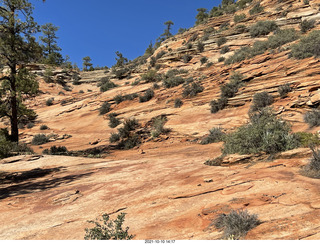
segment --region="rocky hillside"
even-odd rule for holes
[[[299,59],[292,56],[292,46],[315,30],[320,30],[320,1],[265,0],[260,2],[261,12],[251,12],[258,2],[254,1],[235,13],[209,18],[206,22],[168,39],[150,57],[142,57],[116,69],[77,73],[60,69],[53,70],[48,77],[47,67],[36,65],[30,67],[38,76],[41,94],[27,102],[38,114],[37,120],[21,129],[20,140],[31,146],[37,154],[32,156],[18,156],[0,161],[0,239],[83,239],[85,233],[84,229],[93,226],[87,222],[107,213],[114,219],[121,212],[127,213],[125,224],[136,239],[221,239],[223,234],[212,222],[221,214],[227,214],[232,210],[242,209],[259,216],[260,224],[241,238],[247,239],[319,239],[320,222],[316,217],[320,212],[318,180],[301,175],[301,167],[307,164],[312,153],[309,148],[301,146],[295,149],[273,155],[273,161],[266,153],[245,155],[234,154],[225,156],[219,166],[207,166],[204,161],[221,156],[223,141],[202,146],[201,142],[208,134],[211,128],[220,127],[224,133],[231,133],[249,121],[249,112],[255,93],[266,92],[273,97],[273,109],[278,116],[290,123],[293,132],[319,133],[319,126],[310,127],[304,120],[304,114],[320,105],[320,62],[314,57]],[[211,101],[222,97],[221,88],[230,82],[237,73],[242,83],[219,111],[212,113]],[[135,134],[121,144],[110,140],[124,125],[110,126],[110,113],[123,124],[134,118],[140,125],[132,125]],[[269,43],[276,34],[288,28],[296,29],[296,37],[274,47]],[[253,28],[258,21],[275,21],[274,30],[263,34],[253,34]],[[53,146],[66,147],[69,156],[42,155],[43,150],[48,149],[47,154]],[[45,134],[45,142],[39,146],[32,142],[36,134]],[[282,97],[278,89],[286,84],[291,90]],[[312,23],[312,28],[301,31],[302,23]],[[3,127],[9,122],[2,120]],[[238,50],[245,50],[244,55]]]

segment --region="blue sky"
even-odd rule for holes
[[[209,11],[213,6],[217,6],[222,0],[163,0],[159,1],[145,0],[48,0],[44,3],[40,0],[30,0],[35,7],[33,16],[38,24],[52,23],[60,28],[57,34],[58,38],[58,44],[62,49],[63,56],[69,55],[72,63],[76,62],[81,69],[82,65],[82,58],[86,56],[91,56],[94,66],[106,66],[111,67],[115,62],[115,52],[118,51],[122,52],[124,56],[131,60],[143,54],[148,45],[163,33],[165,27],[164,22],[170,20],[174,22],[172,33],[175,34],[180,27],[185,28],[191,27],[195,24],[196,9],[201,8],[207,8]]]

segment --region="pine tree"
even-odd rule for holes
[[[24,118],[35,118],[35,113],[31,110],[27,109],[23,102],[24,99],[37,93],[38,89],[38,85],[33,76],[29,73],[25,67],[26,63],[37,60],[40,49],[33,36],[32,35],[39,31],[39,27],[34,20],[32,16],[32,12],[33,6],[26,0],[0,0],[0,56],[4,65],[8,67],[0,81],[0,117],[7,117],[10,119],[11,127],[11,133],[10,138],[12,142],[19,142],[19,136],[18,123]]]
[[[63,58],[59,51],[63,50],[57,45],[57,41],[58,37],[56,35],[57,30],[58,31],[59,27],[54,26],[52,23],[48,23],[40,27],[43,34],[44,35],[40,37],[41,42],[43,43],[42,48],[43,48],[44,62],[48,64],[59,65],[63,62]]]
[[[117,58],[116,59],[117,63],[116,61],[115,67],[122,67],[126,64],[128,63],[128,59],[123,56],[123,54],[118,51],[116,51]]]
[[[84,71],[88,71],[90,68],[94,68],[92,66],[93,64],[91,63],[92,59],[88,56],[87,56],[82,59],[83,61],[83,69]],[[89,69],[88,68],[89,66]]]
[[[207,20],[209,16],[207,12],[207,9],[205,8],[201,8],[197,9],[198,13],[196,17],[196,25],[198,25],[203,23],[205,23],[203,22]]]

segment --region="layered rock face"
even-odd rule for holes
[[[254,42],[267,40],[273,34],[252,38],[249,31],[250,27],[260,20],[274,20],[281,29],[293,28],[300,32],[299,24],[305,20],[315,20],[314,30],[319,30],[319,0],[310,0],[308,4],[300,1],[265,0],[260,3],[264,8],[263,12],[252,15],[248,13],[256,2],[235,13],[247,15],[240,23],[234,23],[234,14],[211,18],[205,23],[190,29],[165,41],[146,62],[133,69],[130,75],[120,80],[110,71],[81,72],[76,84],[72,78],[74,74],[66,73],[61,70],[54,71],[52,84],[43,81],[44,67],[33,67],[40,83],[41,94],[28,101],[27,105],[35,110],[38,116],[34,127],[21,129],[21,141],[30,144],[34,135],[41,133],[52,136],[47,144],[32,147],[37,154],[53,146],[65,146],[70,151],[85,152],[85,156],[98,156],[92,152],[99,149],[100,158],[56,156],[19,156],[2,160],[0,164],[0,239],[84,239],[85,229],[93,226],[86,222],[107,213],[114,219],[121,212],[127,213],[125,224],[136,239],[179,239],[202,240],[221,239],[223,233],[215,228],[213,222],[221,213],[228,213],[232,210],[244,209],[253,214],[257,214],[261,224],[247,233],[245,239],[319,239],[320,220],[316,217],[320,212],[318,181],[301,175],[301,167],[307,164],[312,153],[309,148],[298,148],[275,156],[272,161],[265,155],[228,155],[221,166],[212,167],[205,165],[204,161],[221,156],[222,142],[205,145],[199,143],[212,127],[221,127],[227,134],[249,121],[248,113],[255,93],[266,91],[274,97],[273,110],[291,124],[294,132],[319,132],[319,127],[310,128],[303,120],[303,115],[320,104],[320,61],[313,57],[300,60],[290,58],[290,46],[298,40],[273,50],[269,49],[260,55],[229,65],[218,61],[220,57],[229,58],[240,48],[253,46]],[[183,97],[184,84],[169,89],[162,86],[154,90],[155,96],[149,101],[141,103],[138,97],[117,104],[116,95],[142,94],[155,84],[141,80],[141,76],[147,72],[152,58],[161,52],[166,52],[155,61],[159,68],[158,73],[164,74],[171,69],[183,69],[189,72],[180,75],[185,78],[191,77],[205,88],[194,97]],[[103,102],[108,102],[120,121],[134,117],[140,124],[141,144],[129,150],[118,150],[109,140],[111,134],[117,132],[117,128],[110,128],[108,114],[99,115],[99,110]],[[220,98],[222,85],[228,83],[234,71],[242,74],[245,83],[232,98],[228,99],[227,107],[213,115],[210,111],[209,101]],[[156,138],[150,137],[150,125],[159,115],[166,118],[165,127],[171,131]],[[103,93],[97,85],[104,78],[108,78],[118,86]],[[288,83],[292,89],[285,98],[281,98],[277,88]],[[174,102],[177,97],[183,101],[182,107],[175,108]],[[225,43],[218,47],[218,39],[225,37]],[[201,64],[202,57],[207,57],[209,65]],[[52,106],[46,106],[46,100],[54,98]],[[201,41],[205,49],[200,52],[197,46]],[[183,57],[188,54],[192,59],[185,63]],[[226,53],[220,54],[224,46],[230,47]],[[40,125],[47,125],[49,129],[40,131]],[[238,25],[244,25],[239,33]],[[61,85],[60,79],[64,79],[65,84]],[[2,127],[8,122],[3,120]]]

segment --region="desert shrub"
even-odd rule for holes
[[[299,141],[301,146],[304,147],[309,147],[316,146],[320,145],[320,139],[318,135],[318,134],[309,133],[305,132],[298,132],[294,134],[297,136],[297,137]]]
[[[241,48],[235,51],[233,55],[225,60],[225,64],[229,65],[230,64],[237,63],[242,61],[249,57],[250,49],[250,47],[241,47]]]
[[[118,104],[119,104],[125,100],[124,96],[123,96],[120,94],[116,95],[113,99],[117,105]]]
[[[219,26],[219,30],[220,32],[225,30],[229,29],[230,23],[229,22],[225,22],[223,23]]]
[[[305,33],[310,30],[314,28],[315,26],[315,20],[303,20],[300,24],[300,29],[302,33]]]
[[[309,5],[309,0],[303,0],[303,2],[305,5]]]
[[[221,37],[217,39],[217,43],[218,47],[219,47],[226,43],[227,41],[228,40],[224,37]]]
[[[230,82],[225,84],[220,87],[221,93],[221,97],[231,98],[234,97],[237,92],[238,92],[239,86],[238,84],[234,82]]]
[[[311,128],[316,126],[320,126],[320,110],[318,109],[312,109],[311,111],[307,112],[304,116],[304,121],[309,124],[310,129]]]
[[[174,102],[174,107],[176,108],[180,108],[183,104],[182,100],[178,98],[176,98]]]
[[[28,124],[27,122],[27,128],[30,129],[34,127],[34,123],[33,122],[29,122]]]
[[[115,113],[111,113],[108,115],[109,119],[109,124],[110,128],[115,128],[120,124],[120,120],[116,117],[118,115]]]
[[[297,59],[302,59],[314,56],[315,57],[319,57],[320,55],[320,30],[315,30],[310,33],[306,36],[302,38],[301,39],[299,43],[292,46],[291,52],[291,56]]]
[[[241,24],[242,25],[238,25],[235,27],[235,31],[240,34],[240,33],[244,33],[248,31],[248,29],[245,25]]]
[[[204,87],[200,85],[200,84],[196,82],[191,82],[193,83],[188,84],[184,87],[183,94],[182,92],[183,97],[186,97],[190,98],[195,96],[199,93],[201,93],[204,89]]]
[[[265,108],[255,113],[250,113],[250,123],[242,126],[238,128],[235,132],[227,135],[225,141],[223,152],[226,154],[232,154],[236,153],[243,154],[249,154],[261,152],[265,152],[268,154],[275,154],[275,153],[293,149],[299,146],[299,142],[297,136],[293,134],[290,134],[291,129],[288,123],[277,118],[273,111],[269,108]]]
[[[228,100],[226,97],[222,97],[217,100],[214,100],[210,102],[210,104],[211,110],[210,108],[211,113],[216,113],[221,110],[225,108],[227,106]]]
[[[157,60],[153,55],[150,59],[150,66],[153,67],[157,64],[156,63]]]
[[[149,90],[146,90],[144,94],[141,96],[139,96],[139,102],[141,103],[146,102],[150,100],[154,97],[154,91],[151,89],[147,89]]]
[[[46,125],[41,125],[40,128],[40,130],[48,130],[50,128]]]
[[[54,98],[50,98],[46,100],[46,105],[48,106],[52,106],[53,104]]]
[[[165,79],[176,76],[177,75],[182,74],[186,74],[190,71],[183,69],[172,69],[168,70],[164,76]]]
[[[250,215],[247,211],[248,210],[233,210],[228,214],[220,214],[216,220],[214,222],[215,227],[224,231],[223,236],[224,239],[235,239],[237,240],[243,237],[247,234],[247,232],[259,225],[261,223],[258,219],[258,216],[254,214]]]
[[[159,59],[163,57],[166,53],[163,49],[161,52],[160,50],[159,54],[158,52],[155,58],[158,60]]]
[[[192,43],[187,43],[186,46],[187,49],[192,49],[193,46]]]
[[[111,108],[111,106],[107,101],[103,103],[99,109],[99,114],[102,115],[106,114],[106,113],[110,112]]]
[[[218,62],[224,62],[225,61],[225,57],[221,56],[223,57],[219,57],[218,60]]]
[[[163,81],[163,86],[166,88],[171,88],[179,85],[184,83],[185,81],[186,80],[179,76],[172,76],[168,78]]]
[[[234,22],[236,23],[240,22],[246,18],[246,16],[243,12],[243,14],[235,15],[234,18]]]
[[[258,4],[255,4],[253,8],[249,10],[249,14],[252,15],[260,13],[264,11],[263,5],[262,7],[260,4],[261,3],[256,3]]]
[[[121,139],[119,134],[117,133],[111,133],[111,135],[109,139],[110,143],[114,143],[120,141],[120,139]]]
[[[100,87],[100,91],[103,92],[105,92],[118,86],[115,83],[111,82],[109,78],[107,77],[103,77],[105,78],[102,78],[98,84],[98,87]]]
[[[275,22],[276,21],[258,21],[255,25],[251,26],[250,31],[251,38],[252,37],[256,37],[269,34],[269,33],[274,31],[278,29],[279,28]]]
[[[302,175],[312,178],[320,179],[320,150],[316,150],[312,145],[311,147],[312,153],[312,157],[310,160],[309,164],[305,165],[301,170]]]
[[[50,68],[46,68],[44,74],[44,81],[47,83],[52,83],[53,81],[53,70]]]
[[[65,95],[65,93],[61,91],[59,91],[58,95]]]
[[[134,236],[128,234],[129,226],[124,229],[123,228],[123,224],[125,220],[125,213],[122,213],[116,217],[118,218],[114,220],[110,220],[110,218],[108,214],[106,214],[102,215],[102,219],[103,223],[100,223],[96,221],[89,221],[87,222],[92,223],[96,226],[90,229],[87,228],[85,229],[86,233],[84,239],[87,240],[131,240]]]
[[[205,64],[208,60],[208,58],[207,57],[203,57],[200,59],[201,65]]]
[[[209,16],[212,17],[216,17],[220,16],[224,14],[224,12],[221,8],[217,7],[213,7],[210,12]]]
[[[118,79],[122,79],[128,77],[130,72],[129,68],[125,67],[123,68],[114,68],[112,71],[112,72],[115,76]]]
[[[147,82],[148,83],[152,82],[156,82],[160,80],[161,78],[161,76],[156,72],[158,71],[154,70],[150,69],[152,70],[146,71],[148,72],[142,75],[141,76],[141,80],[143,80]]]
[[[167,132],[167,131],[164,127],[165,123],[167,122],[167,118],[162,116],[159,116],[155,118],[152,124],[151,136],[154,138],[156,138],[160,136],[162,134]]]
[[[274,97],[266,92],[259,92],[261,93],[256,93],[253,97],[253,101],[250,110],[253,112],[257,111],[263,108],[272,104],[274,99],[272,98]]]
[[[121,102],[129,100],[133,100],[138,97],[138,94],[137,93],[133,93],[131,94],[123,95],[119,94],[114,97],[113,100],[114,100],[116,104],[120,104]]]
[[[236,4],[237,4],[237,5],[240,9],[244,9],[247,5],[248,4],[252,2],[252,0],[238,0]]]
[[[154,90],[160,89],[160,87],[158,83],[154,83],[152,89],[153,87],[153,91]]]
[[[43,154],[54,155],[68,155],[69,152],[68,151],[66,147],[64,146],[54,146],[50,147],[50,149],[45,149],[43,152]]]
[[[207,144],[214,143],[222,141],[225,135],[225,134],[220,127],[216,127],[209,130],[209,135],[205,137],[205,138],[201,140],[201,144]]]
[[[46,143],[49,142],[49,137],[48,137],[44,134],[38,134],[34,136],[31,143],[33,145],[41,145]]]
[[[63,86],[63,89],[66,91],[72,91],[72,88],[68,86]]]
[[[140,126],[137,120],[133,119],[129,119],[124,122],[124,123],[122,128],[118,128],[118,133],[112,133],[110,139],[109,137],[109,141],[112,143],[118,142],[117,146],[119,149],[123,149],[127,150],[132,148],[136,146],[140,143],[140,140],[138,136],[134,131]]]
[[[192,56],[189,54],[185,54],[182,58],[183,62],[186,63],[187,63],[192,60]]]
[[[281,98],[282,98],[286,97],[288,93],[292,91],[292,89],[288,83],[283,85],[282,85],[278,87],[278,92]]]
[[[285,44],[288,43],[292,42],[298,39],[299,37],[299,36],[296,30],[292,28],[288,28],[290,29],[285,29],[279,30],[281,29],[276,30],[275,35],[268,37],[268,48],[270,49],[274,49],[280,47]]]
[[[67,100],[63,100],[59,103],[63,106],[65,105],[69,102]]]
[[[221,54],[224,54],[230,51],[230,47],[228,46],[223,46],[220,51]]]
[[[205,45],[201,42],[199,41],[197,44],[197,49],[200,53],[204,51],[204,47]]]

